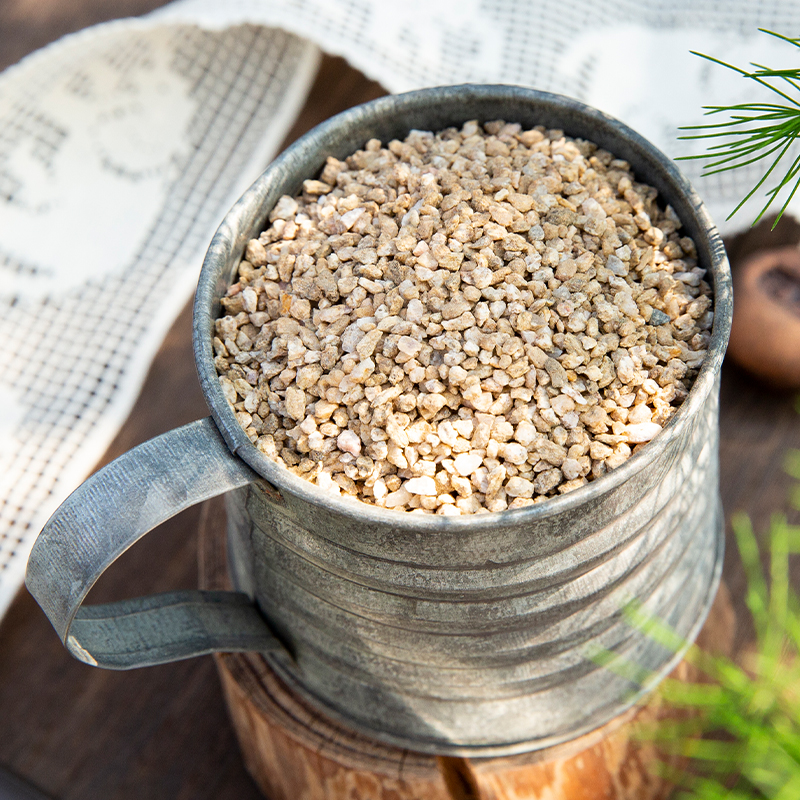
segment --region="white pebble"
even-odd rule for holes
[[[470,439],[474,429],[474,424],[472,420],[468,419],[460,419],[454,421],[452,424],[453,428],[457,431],[459,435],[465,439]]]
[[[580,421],[579,414],[575,411],[570,411],[564,415],[561,419],[561,423],[563,427],[567,430],[571,430],[577,427]]]
[[[341,490],[338,484],[334,481],[329,473],[322,471],[317,475],[316,482],[317,486],[324,490],[337,495],[341,494]]]
[[[243,290],[241,294],[244,308],[248,313],[253,313],[257,310],[258,296],[256,292],[253,288],[249,286]]]
[[[425,308],[419,299],[414,298],[408,302],[406,313],[406,321],[413,323],[420,323],[425,312]]]
[[[481,392],[479,396],[472,400],[472,405],[475,410],[479,412],[488,412],[494,402],[494,396],[489,392]]]
[[[348,310],[346,306],[342,305],[337,305],[315,311],[314,316],[315,323],[333,323],[347,314]]]
[[[398,349],[402,352],[413,357],[420,353],[422,347],[422,343],[414,338],[407,336],[401,336],[398,341],[397,344]]]
[[[506,494],[512,497],[516,497],[531,498],[534,492],[534,484],[530,481],[515,475],[507,481],[505,488]]]
[[[397,491],[387,494],[384,501],[384,506],[387,508],[401,508],[407,505],[413,497],[413,496],[405,486],[401,486]]]
[[[471,403],[475,400],[481,397],[482,393],[479,382],[476,382],[464,388],[464,389],[461,393],[462,398],[466,401]]]
[[[628,316],[632,318],[638,314],[638,306],[629,292],[625,291],[620,291],[614,295],[614,303]]]
[[[458,516],[462,515],[462,510],[455,505],[451,504],[444,504],[437,509],[437,514],[447,516]]]
[[[592,197],[585,200],[581,205],[581,209],[585,215],[598,219],[604,219],[608,216],[605,211],[598,201]]]
[[[626,426],[624,433],[628,442],[637,444],[651,441],[663,428],[658,424],[653,422],[644,422]]]
[[[458,435],[453,425],[448,421],[446,420],[438,424],[437,431],[437,435],[442,442],[451,447],[454,445],[458,437]]]
[[[228,403],[232,405],[238,401],[238,394],[231,380],[224,376],[219,376],[219,382],[224,395]]]
[[[433,496],[437,494],[436,484],[433,477],[421,476],[407,480],[403,485],[406,490],[412,494],[416,495]]]
[[[254,390],[246,394],[244,402],[245,411],[252,414],[256,412],[260,403],[260,398],[257,392]]]
[[[575,403],[573,399],[565,394],[560,394],[555,397],[551,398],[550,402],[553,409],[559,417],[562,417],[569,412],[574,410],[575,406]]]
[[[344,352],[351,353],[355,351],[358,344],[365,335],[365,334],[355,323],[348,326],[342,334],[341,339],[341,347]]]
[[[295,386],[289,386],[286,391],[285,402],[286,413],[294,420],[299,421],[305,417],[306,399],[305,392],[301,389]]]
[[[356,208],[342,214],[341,221],[348,231],[366,211],[362,208]]]
[[[521,465],[526,462],[528,454],[527,448],[516,442],[509,442],[500,446],[499,451],[500,455],[506,460],[515,465]]]
[[[618,276],[623,277],[627,275],[629,270],[626,264],[616,255],[610,255],[607,260],[606,267],[614,274]]]
[[[652,420],[652,411],[646,404],[642,403],[634,406],[628,413],[628,423],[631,424],[650,423]]]
[[[659,387],[657,383],[652,378],[648,378],[642,383],[642,388],[647,394],[652,396],[658,393]]]
[[[473,474],[481,465],[483,460],[480,455],[468,453],[460,453],[454,460],[455,470],[462,476],[468,476]]]
[[[309,415],[300,423],[299,428],[304,434],[309,435],[315,431],[316,431],[317,427],[316,419],[313,416]]]
[[[477,496],[473,494],[468,497],[463,497],[456,500],[456,507],[460,509],[463,514],[471,514],[478,513],[483,510],[483,508]]]
[[[359,383],[363,382],[374,372],[375,364],[371,358],[366,359],[361,361],[354,367],[349,376],[353,380]]]
[[[343,430],[337,438],[337,446],[341,451],[349,453],[355,456],[359,455],[361,451],[361,441],[357,434],[349,430]]]
[[[449,383],[456,386],[460,386],[468,376],[468,372],[458,365],[450,367],[447,378]]]
[[[581,471],[581,465],[576,459],[568,458],[563,461],[560,468],[566,480],[573,480],[579,476]]]
[[[283,195],[270,213],[270,220],[283,219],[288,219],[294,216],[298,209],[298,202],[293,198],[287,195]]]
[[[476,288],[483,289],[491,285],[491,284],[494,279],[494,274],[493,270],[486,267],[478,267],[471,273],[473,280],[473,282]]]
[[[619,361],[616,368],[616,374],[620,381],[625,384],[629,384],[634,380],[635,374],[635,366],[633,360],[628,356],[624,356]]]
[[[540,436],[535,426],[531,422],[523,421],[518,424],[515,432],[514,437],[517,442],[526,448]]]

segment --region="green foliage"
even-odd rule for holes
[[[790,153],[790,149],[800,135],[800,69],[774,69],[751,62],[752,71],[745,70],[707,55],[691,51],[695,55],[738,73],[776,95],[779,102],[746,103],[727,106],[704,106],[707,115],[727,115],[730,119],[705,125],[686,126],[680,129],[698,132],[679,138],[713,140],[705,154],[681,157],[685,160],[700,159],[705,161],[703,175],[710,175],[745,166],[774,156],[771,166],[730,214],[728,220],[767,182],[778,166]],[[767,201],[752,224],[757,223],[783,190],[790,189],[773,225],[773,230],[800,186],[800,154],[788,167],[785,175],[779,179],[776,185],[766,191]],[[763,29],[758,30],[800,49],[800,38],[794,39]]]
[[[800,796],[800,600],[790,585],[789,556],[800,552],[800,526],[789,523],[785,515],[775,514],[771,519],[768,537],[767,578],[762,561],[763,555],[749,518],[741,513],[734,515],[732,524],[747,580],[746,603],[752,615],[756,633],[756,646],[740,665],[724,657],[712,656],[693,645],[685,657],[705,674],[709,682],[687,683],[669,678],[662,683],[661,695],[675,707],[696,712],[685,718],[660,723],[642,734],[647,740],[656,740],[664,754],[689,758],[690,768],[683,774],[668,775],[682,787],[677,796],[682,800],[797,800]],[[634,605],[626,611],[634,625],[667,647],[677,651],[683,642],[666,626]],[[800,451],[790,451],[785,462],[787,472],[800,482]],[[794,487],[793,504],[800,509],[800,483]]]
[[[661,684],[660,693],[673,706],[693,713],[678,719],[662,721],[641,733],[641,737],[657,742],[664,755],[688,758],[689,768],[682,773],[664,763],[664,771],[680,788],[677,800],[797,800],[800,796],[800,598],[790,585],[789,556],[800,553],[800,525],[790,524],[784,513],[771,516],[766,552],[762,552],[749,518],[740,512],[732,517],[732,525],[747,581],[745,600],[756,629],[755,647],[738,664],[727,658],[711,655],[692,645],[685,656],[707,679],[701,683],[688,683],[668,678]],[[705,160],[703,175],[711,175],[773,158],[768,170],[730,214],[728,220],[764,186],[783,161],[786,172],[766,194],[767,200],[753,224],[757,223],[783,190],[788,190],[773,229],[800,187],[800,154],[785,168],[792,145],[800,140],[800,68],[780,70],[753,63],[749,72],[702,53],[693,54],[733,71],[777,95],[778,102],[705,107],[707,115],[728,115],[727,121],[681,128],[697,132],[680,138],[710,140],[707,153],[682,158]],[[634,604],[625,609],[632,624],[676,653],[684,644],[672,630]],[[607,653],[596,656],[597,660],[641,686],[653,679],[642,670]],[[792,507],[800,511],[800,451],[789,451],[783,467],[796,482],[788,495]],[[800,49],[800,41],[761,28],[764,33]],[[800,413],[800,396],[795,406]]]

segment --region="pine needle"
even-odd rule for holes
[[[708,55],[692,51],[694,55],[733,71],[778,96],[784,103],[753,102],[724,106],[704,106],[706,116],[728,114],[729,120],[703,125],[684,126],[679,129],[698,133],[678,137],[683,140],[722,140],[708,146],[707,153],[680,157],[676,160],[704,160],[703,177],[740,168],[764,160],[772,160],[769,168],[727,217],[728,221],[768,182],[783,161],[785,173],[772,188],[765,190],[766,202],[752,224],[756,224],[784,190],[788,191],[772,227],[777,225],[800,186],[800,155],[786,168],[785,161],[793,145],[800,140],[800,69],[774,69],[751,62],[752,71],[745,70]],[[800,41],[765,29],[759,31],[800,49]]]

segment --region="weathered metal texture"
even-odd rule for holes
[[[259,648],[292,686],[327,712],[376,737],[417,750],[475,756],[509,754],[565,741],[603,724],[626,709],[647,686],[636,686],[596,665],[590,654],[610,648],[652,672],[651,685],[680,658],[636,632],[623,618],[623,604],[636,598],[690,641],[701,627],[720,577],[723,522],[718,499],[718,376],[729,332],[732,306],[729,269],[721,240],[693,189],[665,156],[620,123],[571,99],[514,87],[462,85],[383,98],[337,116],[305,136],[276,160],[228,214],[211,243],[196,294],[194,344],[200,382],[221,437],[207,427],[189,437],[198,469],[179,454],[183,428],[141,456],[132,451],[94,477],[56,513],[34,549],[28,579],[31,589],[77,657],[120,668],[153,663],[151,638],[160,660],[220,649]],[[319,171],[327,156],[345,157],[373,136],[385,141],[415,128],[439,129],[469,120],[500,119],[558,128],[599,144],[631,163],[639,179],[655,186],[697,244],[700,263],[710,271],[715,297],[715,320],[708,356],[688,397],[667,426],[650,444],[609,474],[569,494],[529,508],[459,518],[403,514],[328,495],[273,463],[252,445],[236,421],[216,379],[211,346],[214,319],[249,238],[261,232],[273,203]],[[81,610],[71,634],[69,624],[90,586],[109,562],[150,527],[186,505],[229,489],[229,548],[237,594],[232,604],[196,593],[177,604],[189,608],[192,636],[184,636],[171,599],[129,601],[123,606]],[[285,648],[257,621],[241,596],[250,596]],[[153,488],[133,491],[131,482]],[[226,638],[225,624],[238,630]]]
[[[107,604],[81,607],[84,598],[106,568],[149,530],[184,509],[252,481],[257,477],[247,465],[231,456],[211,419],[204,419],[171,431],[129,451],[89,478],[61,505],[37,538],[29,559],[25,583],[74,657],[89,664],[112,669],[126,669],[163,663],[211,652],[281,649],[247,597],[240,592],[179,591]]]
[[[630,705],[639,689],[588,659],[591,648],[614,648],[658,675],[666,674],[678,657],[636,634],[621,612],[627,599],[637,598],[689,640],[698,631],[715,590],[721,565],[722,545],[717,472],[717,380],[730,324],[730,280],[723,245],[697,196],[669,159],[621,124],[572,100],[510,87],[455,87],[384,98],[335,117],[300,140],[257,181],[220,228],[207,255],[196,308],[196,354],[212,413],[231,447],[278,491],[265,491],[259,483],[229,496],[230,546],[236,585],[254,594],[261,610],[296,658],[296,665],[273,664],[297,689],[349,723],[395,744],[438,752],[495,755],[554,744],[602,724]],[[211,322],[247,239],[263,229],[268,212],[281,195],[295,193],[303,179],[318,173],[328,154],[343,158],[373,136],[385,141],[416,128],[437,130],[472,119],[503,119],[560,128],[570,135],[588,138],[631,162],[639,179],[652,184],[679,215],[713,277],[716,321],[708,359],[686,403],[659,437],[613,473],[573,493],[530,508],[471,518],[419,518],[327,497],[302,480],[279,469],[248,442],[223,400],[211,366]]]
[[[273,486],[265,492],[263,482],[229,495],[230,547],[236,585],[250,593],[297,661],[272,664],[298,690],[350,724],[387,741],[419,750],[457,754],[496,755],[552,745],[603,724],[629,706],[642,690],[591,661],[592,649],[611,648],[662,677],[679,658],[635,632],[621,612],[626,601],[635,597],[689,641],[698,632],[716,588],[722,559],[722,519],[718,498],[718,375],[729,331],[732,304],[729,270],[722,242],[695,192],[669,159],[619,122],[574,101],[515,87],[470,87],[437,89],[384,98],[333,118],[296,143],[257,181],[221,226],[206,259],[196,307],[196,355],[210,408],[229,445]],[[343,158],[373,136],[385,141],[416,128],[437,130],[472,119],[503,119],[558,128],[601,145],[632,164],[639,179],[656,186],[663,201],[671,204],[698,245],[700,263],[710,270],[715,292],[715,324],[708,358],[688,398],[664,431],[637,455],[605,477],[563,497],[525,509],[467,518],[414,517],[325,496],[301,479],[279,469],[248,442],[223,399],[211,365],[211,323],[248,238],[263,229],[268,212],[281,195],[295,193],[303,179],[318,173],[328,154]]]
[[[663,676],[678,658],[636,631],[622,614],[626,601],[635,598],[689,641],[697,632],[716,588],[722,558],[721,514],[717,500],[717,406],[713,396],[679,436],[672,436],[658,455],[622,484],[583,503],[542,506],[544,514],[491,516],[478,525],[413,526],[396,519],[364,520],[324,505],[313,506],[287,492],[281,497],[257,484],[228,495],[230,556],[240,588],[255,589],[255,600],[296,660],[272,663],[281,675],[308,698],[320,702],[346,722],[387,741],[419,750],[476,755],[505,754],[556,744],[598,727],[628,707],[642,690],[591,660],[597,650],[614,650],[637,665]]]

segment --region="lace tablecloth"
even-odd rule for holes
[[[733,0],[723,6],[713,0],[539,0],[406,0],[402,3],[368,0],[179,0],[146,17],[99,25],[50,45],[0,74],[0,583],[0,615],[21,585],[29,547],[46,519],[98,460],[128,414],[161,339],[194,287],[206,245],[228,207],[274,155],[304,101],[319,62],[319,49],[341,56],[392,92],[433,85],[470,82],[519,84],[570,95],[624,120],[673,157],[691,152],[690,143],[677,140],[677,126],[700,122],[702,104],[754,100],[752,84],[689,54],[696,49],[742,66],[751,61],[777,66],[797,66],[796,50],[756,31],[760,27],[795,35],[800,29],[800,6],[775,0]],[[701,180],[697,162],[682,162],[724,233],[747,226],[758,209],[755,200],[730,223],[724,218],[760,175],[760,166]],[[800,212],[800,196],[791,209]]]

